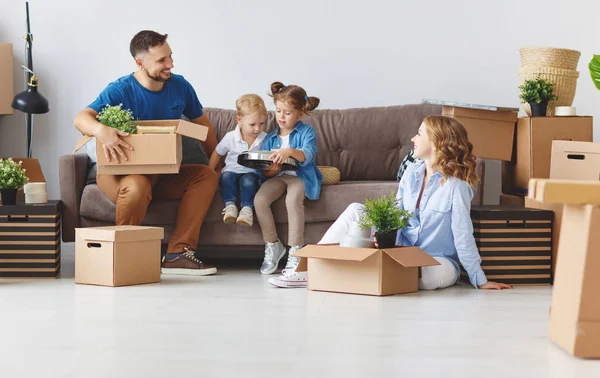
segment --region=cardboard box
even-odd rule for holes
[[[341,247],[336,244],[331,245],[309,245],[294,254],[303,258],[299,270],[307,269],[309,290],[326,291],[380,296],[414,292],[418,291],[419,267],[440,265],[435,259],[417,247],[400,247],[388,249],[355,248]]]
[[[202,141],[206,140],[208,133],[208,127],[183,120],[152,120],[150,121],[138,121],[141,126],[176,126],[176,134],[155,134],[131,135],[121,138],[133,147],[133,151],[124,150],[128,158],[128,161],[108,162],[105,157],[101,143],[96,143],[97,165],[97,175],[155,174],[171,174],[179,172],[182,159],[182,135]],[[80,139],[75,148],[74,153],[81,148],[93,138],[85,136]]]
[[[29,179],[29,183],[40,182],[45,183],[45,179],[40,165],[38,159],[32,158],[25,158],[11,157],[15,162],[22,161],[22,168],[26,170],[25,174]],[[25,198],[23,188],[20,188],[17,193],[17,202],[24,202]],[[8,159],[9,157],[2,157],[2,159]],[[1,203],[1,197],[0,199],[0,205]]]
[[[554,278],[556,270],[556,264],[558,253],[558,245],[560,238],[561,227],[563,207],[564,205],[561,203],[550,203],[542,202],[532,199],[528,198],[524,198],[525,204],[523,205],[527,208],[540,209],[553,211],[554,215],[554,220],[552,223],[552,278]]]
[[[164,236],[164,229],[160,227],[126,226],[111,226],[107,227],[76,228],[75,255],[75,283],[108,286],[120,286],[160,282],[161,254],[161,241]]]
[[[480,158],[510,161],[512,159],[515,124],[517,122],[518,112],[514,111],[496,111],[477,109],[465,108],[453,106],[442,106],[442,115],[452,117],[456,119],[463,124],[467,131],[469,140],[473,145],[473,154]]]
[[[10,43],[0,43],[0,115],[10,115],[14,113],[14,109],[10,106],[15,95],[14,90],[13,61],[13,45]]]
[[[597,233],[600,228],[600,207],[592,205],[566,205],[563,212],[561,236],[559,244],[559,253],[553,291],[549,327],[549,339],[574,356],[584,358],[600,358],[600,300],[598,300],[598,290],[600,284],[600,240]]]
[[[543,202],[551,203],[574,204],[600,204],[600,182],[581,180],[565,180],[543,179],[531,179],[529,190],[528,198]]]
[[[513,207],[524,207],[525,205],[525,197],[521,196],[506,194],[501,194],[500,197],[500,205],[502,206]]]
[[[558,140],[591,142],[593,138],[593,121],[592,117],[583,116],[579,117],[531,117],[519,118],[517,123],[515,145],[515,161],[511,163],[503,163],[502,170],[502,193],[526,195],[530,178],[550,178],[550,167],[553,141]]]
[[[583,180],[600,181],[600,143],[565,141],[553,141],[551,163],[550,178],[570,180]]]

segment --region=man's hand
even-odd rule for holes
[[[490,281],[489,281],[484,284],[479,286],[480,289],[497,290],[508,289],[512,289],[512,286],[507,284]]]
[[[117,163],[119,163],[119,156],[123,161],[127,161],[128,158],[123,150],[124,148],[131,151],[134,149],[129,144],[123,141],[120,137],[123,136],[128,136],[129,134],[120,130],[103,125],[95,135],[96,139],[102,144],[105,156],[108,162],[111,162],[111,158]]]
[[[288,148],[282,148],[280,149],[272,149],[271,151],[273,152],[269,157],[270,160],[273,160],[273,162],[279,164],[283,164],[285,160],[291,156],[293,155],[294,149]]]
[[[272,177],[276,175],[280,172],[281,168],[281,165],[279,164],[273,163],[270,165],[270,169],[266,171],[263,171],[263,175],[266,177]]]

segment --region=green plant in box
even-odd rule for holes
[[[588,66],[589,68],[591,77],[595,86],[599,91],[600,89],[600,55],[594,55]]]
[[[132,111],[127,109],[122,109],[122,104],[114,106],[106,105],[96,117],[98,121],[107,126],[126,132],[130,134],[137,134],[137,122],[134,122]]]
[[[383,196],[377,199],[366,199],[364,209],[360,215],[359,224],[360,228],[369,228],[374,227],[376,231],[376,237],[381,248],[394,247],[397,231],[406,227],[412,214],[407,210],[401,210],[398,201],[393,192],[388,196]]]

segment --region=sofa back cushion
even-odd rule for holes
[[[317,133],[318,152],[317,157],[317,165],[328,165],[337,167],[341,173],[341,180],[395,180],[402,160],[412,147],[411,140],[425,116],[441,114],[441,107],[436,105],[416,104],[411,105],[333,110],[315,110],[312,115],[304,118],[304,122],[312,125]],[[219,140],[236,126],[236,111],[211,108],[205,108],[206,113],[214,126]],[[276,126],[274,112],[269,111],[265,132],[271,132]]]

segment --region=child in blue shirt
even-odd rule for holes
[[[304,245],[304,197],[313,200],[318,199],[320,195],[322,176],[315,163],[317,151],[316,134],[312,126],[304,123],[300,120],[305,114],[309,115],[318,105],[320,101],[317,97],[309,97],[304,89],[295,85],[286,86],[280,82],[275,82],[270,86],[276,109],[276,119],[278,127],[266,137],[263,143],[263,150],[273,152],[270,158],[274,161],[269,171],[260,172],[266,180],[261,186],[255,198],[255,209],[265,243],[265,256],[260,270],[261,274],[271,274],[277,270],[279,262],[287,250],[278,238],[271,208],[271,204],[286,193],[286,205],[289,225],[288,240],[290,247],[286,270],[294,270],[301,259],[293,254]],[[282,163],[290,157],[297,161],[297,170],[281,170]]]

